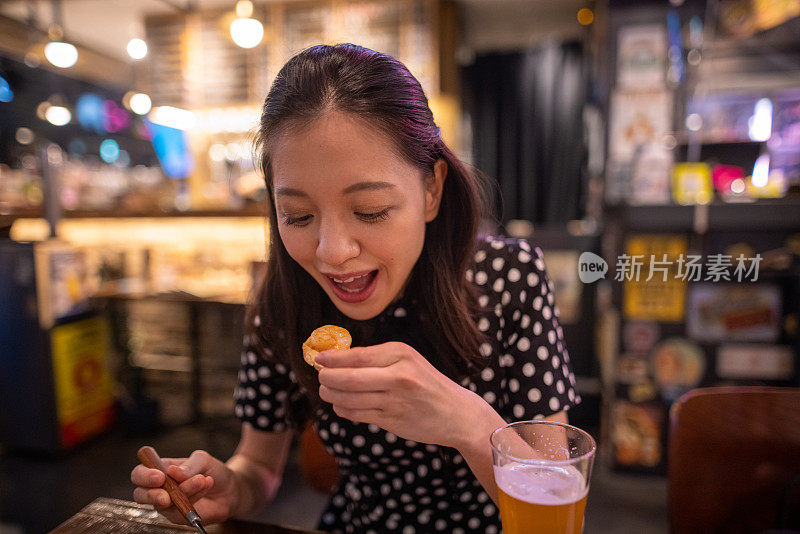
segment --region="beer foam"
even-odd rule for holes
[[[495,481],[500,489],[510,496],[522,501],[534,504],[549,505],[559,505],[570,504],[578,501],[586,495],[588,488],[584,486],[584,477],[572,466],[532,465],[511,462],[503,466],[494,466]]]

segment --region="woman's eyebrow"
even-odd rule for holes
[[[391,189],[397,187],[393,184],[388,182],[382,181],[361,181],[363,182],[358,182],[347,187],[343,190],[343,194],[347,194],[359,191],[387,189]]]
[[[361,181],[346,187],[343,191],[344,194],[348,194],[361,191],[389,189],[396,188],[396,185],[385,181]],[[298,189],[287,187],[281,187],[276,190],[276,196],[309,197],[304,191]]]
[[[276,196],[284,196],[305,197],[309,197],[306,193],[301,190],[287,187],[281,187],[276,190]]]

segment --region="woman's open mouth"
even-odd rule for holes
[[[377,285],[376,283],[379,272],[378,269],[361,274],[337,276],[326,275],[327,278],[334,292],[338,298],[346,302],[351,303],[361,302],[369,298]]]

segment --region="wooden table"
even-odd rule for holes
[[[116,533],[121,534],[170,534],[192,532],[198,532],[192,527],[175,525],[156,513],[152,507],[128,501],[105,498],[98,498],[54,530],[50,534]],[[231,520],[221,524],[204,525],[209,534],[314,534],[320,531],[307,530],[253,522]]]

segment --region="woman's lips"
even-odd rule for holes
[[[332,289],[338,298],[344,302],[353,303],[361,302],[369,298],[376,288],[379,271],[375,270],[358,273],[352,273],[345,275],[325,275]]]

